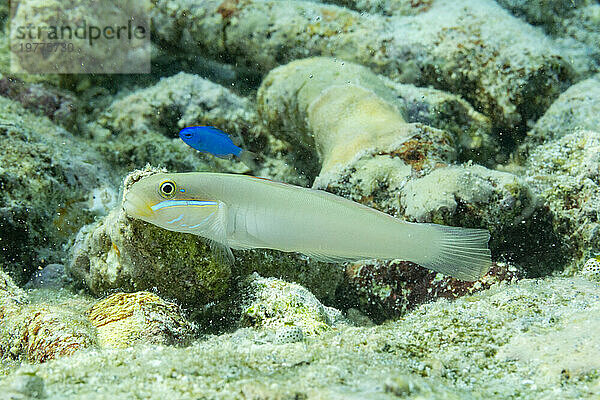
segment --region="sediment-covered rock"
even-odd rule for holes
[[[42,115],[45,115],[55,123],[63,126],[68,129],[75,127],[78,105],[75,96],[67,91],[56,88],[47,84],[37,83],[27,83],[15,77],[3,76],[0,72],[0,95],[18,102],[25,108]]]
[[[274,278],[263,278],[256,274],[252,274],[247,280],[244,286],[244,300],[242,304],[241,324],[276,332],[280,341],[287,341],[294,337],[299,338],[321,334],[329,329],[342,318],[340,311],[322,305],[316,297],[305,288],[299,285]]]
[[[521,148],[521,153],[527,155],[528,151],[536,146],[564,136],[577,130],[585,130],[598,131],[600,124],[600,73],[570,87],[555,100],[542,117],[538,119],[534,126],[528,133]]]
[[[0,260],[4,265],[4,269],[20,284],[24,284],[36,269],[50,263],[60,263],[64,261],[65,252],[62,246],[75,235],[80,227],[91,222],[96,214],[89,202],[95,191],[110,188],[116,179],[106,161],[84,142],[43,116],[38,116],[24,109],[21,105],[0,96],[0,146],[3,150],[0,155],[0,237],[3,250],[0,254]]]
[[[186,345],[192,337],[195,330],[194,326],[184,316],[180,307],[174,303],[166,302],[156,295],[148,292],[137,292],[133,293],[116,293],[98,302],[86,312],[92,325],[97,329],[98,339],[100,346],[108,348],[117,348],[130,347],[136,344],[178,345]]]
[[[600,132],[588,130],[577,130],[538,147],[532,152],[526,165],[527,181],[546,203],[553,215],[553,227],[568,255],[566,270],[572,273],[581,269],[587,259],[600,253]]]
[[[523,134],[523,128],[528,120],[537,118],[570,81],[572,71],[554,44],[538,31],[514,17],[492,0],[464,3],[436,0],[427,11],[410,17],[385,17],[350,11],[344,8],[311,2],[296,1],[292,4],[278,1],[235,1],[205,0],[191,8],[186,2],[156,1],[151,15],[158,39],[172,46],[216,58],[227,57],[236,63],[267,71],[296,59],[319,55],[331,56],[365,65],[374,71],[405,83],[415,83],[421,86],[431,85],[464,96],[500,127]]]
[[[42,378],[47,396],[56,399],[69,392],[74,399],[95,397],[128,398],[133,391],[149,399],[163,399],[170,396],[227,398],[236,397],[313,397],[342,398],[351,393],[358,396],[385,398],[409,397],[470,399],[483,398],[512,398],[525,400],[555,397],[574,399],[593,397],[600,388],[598,375],[600,355],[597,341],[589,330],[597,328],[600,317],[599,285],[582,278],[545,278],[495,286],[490,289],[452,301],[440,300],[419,307],[398,320],[367,328],[343,325],[298,342],[282,344],[265,341],[263,332],[252,329],[244,329],[194,342],[190,347],[144,346],[106,351],[82,352],[71,357],[44,364],[22,366],[0,381],[0,389],[4,394],[15,390],[25,374]]]
[[[600,4],[594,0],[563,0],[541,1],[515,0],[498,0],[498,3],[508,10],[514,15],[523,19],[535,26],[539,26],[553,39],[560,48],[564,58],[570,62],[579,79],[585,78],[600,69],[600,53],[598,46],[600,39],[600,32],[598,28],[600,21]]]

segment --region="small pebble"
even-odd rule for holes
[[[296,326],[290,326],[282,328],[277,331],[274,343],[278,344],[293,343],[298,342],[303,340],[304,336],[303,332],[301,328]]]
[[[596,281],[600,281],[600,260],[597,256],[596,258],[591,258],[585,263],[583,268],[581,272],[581,275],[591,280]]]

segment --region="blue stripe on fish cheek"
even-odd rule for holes
[[[199,227],[203,225],[214,215],[215,211],[213,211],[213,212],[203,219],[200,223],[190,226],[189,227],[190,229],[194,229]]]
[[[152,211],[156,211],[162,209],[176,207],[184,207],[188,206],[197,207],[216,206],[219,204],[215,201],[197,200],[165,200],[151,206]]]
[[[169,221],[166,222],[169,224],[173,224],[171,223],[177,222],[183,219],[184,215],[185,214],[182,214],[180,215],[176,218],[173,219]]]

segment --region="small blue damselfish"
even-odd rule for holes
[[[256,155],[235,145],[229,135],[215,127],[209,126],[193,126],[182,129],[179,133],[180,138],[187,144],[198,151],[209,153],[221,158],[230,158],[234,156],[238,158],[251,169],[255,169],[255,165],[253,160]]]

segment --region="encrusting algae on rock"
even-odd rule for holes
[[[97,346],[95,333],[94,329],[84,316],[73,309],[57,305],[41,303],[30,303],[26,293],[14,285],[9,277],[4,272],[0,271],[0,359],[25,359],[30,362],[43,362],[56,358],[71,355],[79,350]]]
[[[156,295],[148,292],[137,292],[133,293],[116,293],[97,303],[88,311],[87,315],[93,326],[97,329],[99,345],[106,348],[115,348],[132,346],[138,343],[169,345],[186,345],[191,338],[195,328],[182,314],[181,309],[175,304],[164,301]]]
[[[346,294],[348,302],[365,311],[372,320],[379,322],[404,315],[418,306],[440,298],[453,299],[487,289],[500,282],[515,282],[523,276],[514,265],[498,262],[494,263],[489,273],[481,279],[474,282],[463,281],[422,269],[409,262],[396,260],[389,262],[381,262],[373,260],[347,264],[345,271],[351,287]]]
[[[86,227],[79,233],[72,250],[72,260],[67,266],[67,271],[77,281],[82,281],[95,295],[103,295],[113,290],[136,291],[157,289],[160,295],[175,299],[184,304],[203,304],[222,297],[230,284],[231,267],[226,264],[218,263],[209,249],[209,245],[194,236],[168,231],[127,217],[119,205],[105,219]],[[130,174],[125,183],[125,194],[133,183],[145,176],[160,172],[152,168]]]
[[[312,336],[320,334],[330,329],[334,325],[341,320],[341,313],[337,310],[330,307],[323,306],[316,297],[305,288],[297,284],[287,282],[274,278],[262,278],[256,273],[247,278],[244,287],[245,299],[241,307],[242,311],[241,324],[276,332],[276,340],[281,342],[294,341],[293,338],[300,339],[305,336]]]

